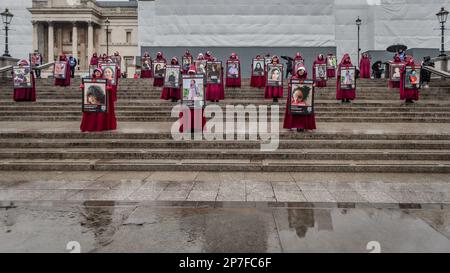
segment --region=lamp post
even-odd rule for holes
[[[360,43],[360,27],[362,23],[362,21],[359,17],[358,15],[358,18],[356,20],[356,24],[358,29],[357,38],[358,47],[357,54],[357,58],[358,62],[357,65],[359,68],[360,58],[360,50],[361,52]]]
[[[8,44],[8,29],[9,31],[8,25],[10,24],[13,17],[13,14],[9,12],[8,8],[6,8],[4,12],[0,13],[2,20],[2,21],[5,26],[5,53],[2,55],[5,57],[11,57],[10,53],[9,55]]]
[[[445,41],[444,36],[445,28],[445,24],[447,20],[449,13],[450,12],[444,9],[446,8],[442,7],[441,9],[436,15],[438,18],[439,22],[441,25],[441,52],[440,56],[446,56],[445,51],[444,45]]]
[[[106,51],[107,56],[109,56],[109,30],[110,22],[108,18],[108,16],[105,21],[106,31],[106,49],[107,53]]]

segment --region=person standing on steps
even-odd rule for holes
[[[170,100],[169,99],[173,102],[176,102],[181,99],[181,90],[180,88],[176,88],[164,87],[162,91],[160,99],[166,100]],[[171,60],[171,65],[179,65],[178,58],[174,56]],[[174,75],[172,77],[174,82],[180,80]]]
[[[75,77],[75,70],[78,63],[76,58],[71,55],[70,55],[69,59],[70,71],[70,77],[73,78]]]
[[[29,87],[13,87],[13,97],[14,101],[36,101],[35,80],[34,73],[30,65],[27,60],[22,60],[17,63],[17,64],[21,70],[24,66],[28,66],[29,67],[29,71],[24,71],[30,73],[30,80],[31,86]],[[25,75],[15,75],[13,70],[12,72],[14,81],[16,81],[16,77],[21,79],[23,83],[25,81],[26,81]]]
[[[288,95],[285,110],[283,128],[292,130],[292,129],[296,128],[298,132],[303,132],[306,130],[316,130],[316,125],[315,114],[313,113],[309,115],[292,115],[289,108],[289,101],[291,99]],[[298,80],[307,80],[307,72],[304,66],[300,66],[297,70],[294,76],[291,77],[291,79]],[[288,84],[288,90],[292,87]],[[311,96],[314,94],[309,94],[307,95]]]
[[[341,100],[342,103],[350,103],[350,101],[355,99],[356,97],[356,89],[342,89],[341,86],[341,76],[344,76],[346,80],[350,80],[351,75],[349,74],[349,70],[347,70],[348,75],[347,73],[346,75],[341,75],[341,69],[344,68],[348,68],[353,67],[353,65],[349,54],[347,52],[343,57],[338,67],[337,75],[336,92],[336,100]]]
[[[265,89],[265,99],[273,99],[273,102],[278,102],[278,99],[283,97],[283,87],[282,85],[280,86],[266,86]],[[276,76],[281,78],[281,80],[283,79],[283,75],[279,73],[281,73],[281,71],[274,71],[278,73],[277,75],[268,75],[269,71],[265,71],[266,76],[266,80],[269,77]],[[279,59],[276,55],[272,57],[271,65],[272,64],[280,64],[280,60]]]
[[[232,74],[237,76],[233,78],[230,77],[230,79],[228,76],[230,73],[229,74],[227,70],[226,85],[224,86],[234,88],[240,88],[241,86],[241,66],[240,61],[236,53],[233,52],[229,58],[228,61],[232,61],[236,62],[231,68],[228,67],[228,65],[226,65],[226,69],[228,70],[230,69],[234,71],[237,73]],[[237,62],[237,65],[234,65],[236,64]]]
[[[69,61],[65,54],[61,54],[59,57],[59,61],[64,62],[65,62],[65,79],[55,79],[54,84],[56,86],[60,86],[64,87],[66,86],[70,86],[71,76],[70,78],[71,73],[70,68]]]
[[[371,71],[370,73],[371,66],[371,62],[368,53],[363,53],[360,62],[360,78],[363,79],[370,79],[371,77]]]
[[[317,75],[316,70],[316,65],[326,65],[326,60],[323,54],[319,54],[317,58],[313,63],[313,78],[316,82],[316,87],[326,87],[327,85],[327,81],[325,80],[326,76],[325,78],[327,72],[325,68],[323,71],[323,75]]]
[[[402,68],[401,72],[400,89],[400,99],[405,101],[406,104],[411,104],[419,100],[419,87],[420,85],[418,72],[415,70],[421,66],[416,65],[413,58],[410,56],[406,56],[405,61],[406,59],[406,65]],[[407,71],[406,68],[411,68],[411,71]]]
[[[156,87],[162,87],[164,84],[164,79],[163,77],[161,78],[154,78],[153,86]],[[163,53],[161,52],[157,52],[156,59],[155,57],[155,62],[160,62],[164,63],[164,66],[167,62],[166,60],[163,56]],[[159,69],[163,69],[162,67]]]

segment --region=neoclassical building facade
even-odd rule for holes
[[[74,56],[80,60],[80,70],[87,70],[92,53],[102,54],[107,52],[111,55],[118,50],[122,58],[122,72],[135,65],[135,56],[139,56],[138,39],[137,1],[109,2],[97,2],[93,0],[32,0],[32,7],[27,10],[32,14],[33,36],[33,50],[37,50],[43,54],[45,61],[54,61],[61,53]],[[108,29],[105,22],[109,20]]]

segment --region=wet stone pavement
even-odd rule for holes
[[[413,174],[276,173],[134,172],[1,172],[0,177],[0,252],[70,252],[65,248],[69,242],[79,242],[82,252],[367,252],[367,243],[374,241],[379,243],[382,252],[450,252],[450,176],[445,174]]]

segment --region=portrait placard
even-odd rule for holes
[[[205,75],[206,78],[206,68],[207,60],[196,60],[194,61],[197,73]]]
[[[337,60],[336,56],[327,56],[327,68],[330,69],[336,69],[337,67]]]
[[[391,62],[389,71],[390,73],[390,81],[396,82],[400,82],[401,78],[401,71],[404,65],[402,64],[392,64]]]
[[[314,80],[299,80],[294,79],[290,81],[289,98],[289,108],[292,115],[310,115],[314,113]]]
[[[164,62],[156,61],[154,62],[153,63],[153,72],[154,78],[164,78],[165,74],[165,68],[166,64]]]
[[[270,57],[265,57],[264,59],[265,69],[267,69],[267,65],[272,62],[272,58]]]
[[[340,72],[340,85],[342,90],[351,90],[356,89],[356,68],[355,66],[351,66],[349,67],[341,67]]]
[[[264,76],[264,68],[265,64],[264,60],[260,59],[253,59],[252,64],[252,76]]]
[[[150,71],[152,68],[152,61],[150,57],[143,57],[141,60],[141,70],[144,71]]]
[[[226,73],[227,78],[239,78],[240,70],[240,65],[239,61],[227,61],[227,75]]]
[[[191,56],[183,56],[182,59],[182,64],[183,70],[188,71],[190,66],[193,62],[193,57]]]
[[[53,74],[55,79],[66,79],[66,76],[67,62],[63,61],[55,61],[54,66]]]
[[[32,87],[31,76],[31,68],[32,67],[23,65],[21,66],[13,66],[13,82],[14,88],[30,88]]]
[[[90,113],[93,112],[102,113],[106,113],[108,108],[108,92],[106,91],[107,81],[106,79],[100,79],[82,78],[83,85],[82,100],[82,111]]]
[[[107,80],[112,85],[116,85],[117,79],[117,71],[116,73],[117,67],[115,63],[101,63],[99,66],[103,73],[103,78]]]
[[[204,75],[200,74],[195,75],[183,75],[182,104],[190,108],[201,108],[205,107],[205,90],[203,82],[204,80]]]
[[[166,65],[165,72],[164,83],[164,87],[173,88],[178,88],[180,87],[181,75],[181,66],[179,65]]]
[[[271,86],[278,87],[283,85],[283,65],[281,64],[268,64],[267,67],[267,81],[266,79],[267,86]]]
[[[35,67],[41,65],[42,61],[41,56],[39,53],[30,53],[29,56],[29,60],[31,67]]]
[[[327,75],[327,65],[325,64],[316,64],[314,68],[315,68],[315,75],[316,79],[314,80],[328,80]]]
[[[419,89],[421,88],[420,79],[421,72],[421,68],[417,68],[410,66],[406,66],[405,69],[404,89]]]
[[[221,61],[217,61],[213,62],[207,62],[207,83],[215,84],[219,84],[221,83],[222,63]]]

